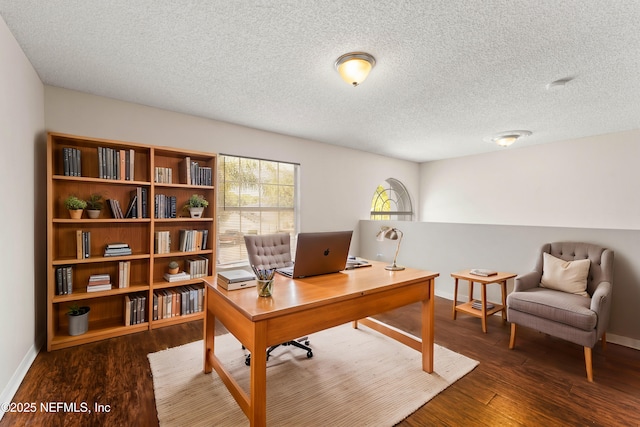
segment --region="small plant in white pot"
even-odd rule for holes
[[[83,334],[87,332],[88,328],[88,317],[90,309],[88,306],[78,306],[78,304],[74,304],[69,306],[69,310],[67,313],[69,328],[68,326],[69,335],[74,336]]]
[[[86,200],[86,204],[87,214],[90,218],[94,219],[98,218],[103,207],[103,200],[102,202],[103,196],[100,194],[91,194],[88,200]]]
[[[204,208],[208,206],[209,202],[201,195],[193,194],[188,200],[185,206],[189,211],[192,218],[199,218],[202,216]]]
[[[74,195],[70,195],[64,202],[65,206],[68,210],[71,218],[74,219],[81,219],[83,211],[86,207],[87,203],[83,200]]]

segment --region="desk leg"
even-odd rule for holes
[[[484,333],[487,333],[487,319],[486,298],[486,286],[485,284],[481,284],[481,290],[482,320],[482,329]]]
[[[209,356],[214,354],[215,330],[215,317],[209,307],[205,305],[204,331],[203,342],[204,340],[204,365],[203,370],[205,374],[211,373],[213,368]],[[209,294],[205,301],[213,301]],[[209,293],[208,285],[205,284],[205,292]]]
[[[468,281],[469,289],[469,302],[472,302],[474,298],[473,299],[474,286],[474,282],[471,280]]]
[[[422,351],[422,370],[428,373],[433,373],[434,343],[434,290],[435,280],[431,279],[428,283],[430,289],[428,299],[422,300],[422,323],[421,327]]]
[[[458,291],[459,278],[455,278],[454,292],[453,309],[453,320],[456,320],[457,314],[456,307],[457,303]]]
[[[266,426],[266,353],[267,349],[266,342],[266,326],[265,322],[259,322],[255,324],[254,340],[255,340],[251,357],[251,364],[250,371],[251,377],[250,382],[249,419],[251,427],[262,427]]]

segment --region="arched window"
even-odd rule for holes
[[[402,220],[411,221],[413,217],[412,204],[406,187],[399,181],[393,178],[389,178],[377,187],[373,196],[371,208],[371,214],[370,218],[373,220]]]

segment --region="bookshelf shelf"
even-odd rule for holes
[[[177,260],[182,268],[194,268],[196,258],[198,267],[206,269],[206,276],[214,276],[216,219],[213,215],[217,201],[215,183],[217,159],[215,154],[197,151],[49,132],[47,140],[47,347],[49,351],[183,322],[203,319],[203,314],[194,309],[193,296],[204,288],[203,278],[174,282],[162,280],[170,261]],[[105,204],[98,218],[71,219],[63,201],[71,194],[85,200],[97,193],[103,196]],[[67,311],[72,304],[90,307],[88,332],[78,336],[68,335]],[[201,232],[207,249],[188,252],[177,252],[179,237],[184,229]],[[182,208],[192,194],[202,194],[209,202],[205,218],[190,218]],[[113,289],[86,293],[89,278],[97,275],[108,276]],[[173,198],[177,218],[156,218],[159,208],[163,209],[158,197],[163,195]],[[155,235],[157,231],[167,231],[173,243],[169,253],[155,254]],[[153,302],[160,296],[175,304],[170,317],[158,319]],[[131,250],[131,255],[103,256],[107,244],[125,242]],[[113,214],[119,212],[118,204],[125,218],[115,218]],[[170,182],[155,182],[168,177],[172,178]],[[182,298],[187,305],[179,305]],[[115,201],[111,207],[107,200]]]

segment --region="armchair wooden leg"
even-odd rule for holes
[[[601,340],[602,342],[602,347],[603,351],[606,350],[606,333],[603,333]]]
[[[511,323],[511,332],[509,345],[509,349],[514,349],[515,347],[516,332],[517,326],[515,323]]]
[[[588,382],[593,382],[592,358],[592,349],[589,347],[584,346],[585,363],[586,369]]]

